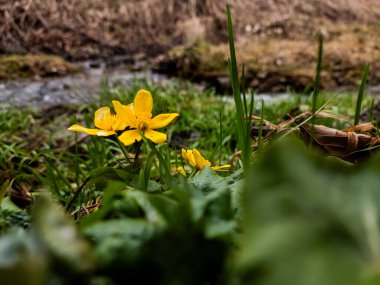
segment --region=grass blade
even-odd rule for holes
[[[371,100],[371,103],[369,111],[369,120],[367,121],[372,122],[373,120],[373,114],[375,105],[374,104],[375,99],[373,97]]]
[[[370,66],[368,63],[364,70],[359,90],[356,104],[356,108],[354,121],[354,125],[360,124],[359,123],[362,103],[364,96],[366,84],[369,72],[369,68]]]
[[[318,50],[317,59],[316,72],[314,84],[314,89],[312,97],[312,111],[313,115],[315,113],[317,109],[318,97],[320,89],[321,73],[322,69],[323,57],[323,36],[319,33],[318,40]]]
[[[262,100],[261,109],[261,113],[260,117],[261,117],[259,129],[258,136],[258,152],[260,152],[262,148],[262,133],[263,125],[264,109],[264,100]]]
[[[250,160],[250,155],[249,132],[247,132],[248,127],[247,126],[246,115],[241,96],[241,90],[239,80],[237,64],[235,48],[234,41],[234,37],[232,21],[231,13],[229,5],[226,6],[227,12],[227,19],[228,35],[230,51],[229,65],[230,73],[231,84],[235,103],[236,113],[236,118],[238,137],[238,145],[242,152],[242,160],[244,168],[248,169],[249,164]]]

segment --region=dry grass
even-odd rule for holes
[[[97,56],[105,56],[116,53],[132,53],[148,51],[151,55],[165,51],[169,46],[186,42],[192,42],[199,37],[215,43],[226,41],[225,4],[230,1],[238,34],[252,34],[264,36],[278,36],[290,38],[309,36],[317,29],[323,28],[323,23],[341,23],[354,21],[369,24],[376,23],[380,15],[380,4],[378,0],[312,0],[308,1],[296,0],[243,0],[235,1],[219,0],[110,0],[0,0],[0,52],[9,53],[48,52],[76,59]]]

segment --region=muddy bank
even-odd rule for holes
[[[295,40],[277,38],[267,39],[249,37],[243,41],[237,42],[237,53],[239,64],[245,63],[247,86],[259,92],[284,92],[289,88],[298,92],[303,92],[311,88],[315,77],[317,46],[317,36],[311,39]],[[372,27],[352,26],[337,27],[324,35],[324,51],[322,77],[321,83],[324,90],[345,90],[349,91],[356,90],[359,85],[364,67],[369,63],[371,67],[369,84],[375,86],[380,84],[380,29]],[[218,92],[230,92],[228,64],[229,51],[227,43],[217,45],[199,41],[193,45],[173,48],[166,57],[162,57],[157,69],[158,71],[214,86]]]

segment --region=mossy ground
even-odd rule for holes
[[[20,55],[15,54],[9,55],[0,56],[0,80],[6,81],[7,80],[12,80],[22,78],[29,78],[48,77],[66,75],[76,73],[80,71],[79,67],[73,64],[68,62],[62,58],[54,55],[35,54]]]

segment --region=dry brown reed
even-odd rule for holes
[[[380,15],[380,4],[378,0],[262,0],[241,0],[237,1],[217,0],[86,0],[0,0],[0,53],[35,53],[42,52],[58,54],[75,59],[119,53],[134,53],[147,51],[152,54],[163,52],[171,45],[202,38],[216,42],[225,40],[226,35],[225,4],[230,1],[236,29],[240,33],[277,34],[290,37],[310,32],[318,25],[318,18],[323,18],[333,22],[350,21],[359,21],[365,23],[375,23]]]

